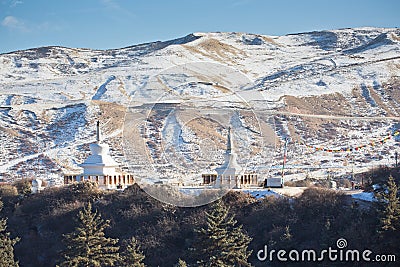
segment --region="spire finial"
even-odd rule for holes
[[[228,131],[227,142],[227,153],[231,153],[232,149],[232,144],[231,131],[231,127],[228,127]]]
[[[98,119],[97,123],[96,134],[96,139],[99,144],[100,140],[100,122]]]

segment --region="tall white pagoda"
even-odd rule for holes
[[[232,139],[232,130],[229,126],[227,140],[227,146],[224,155],[224,163],[220,166],[215,169],[217,173],[217,179],[214,187],[220,187],[224,184],[228,185],[228,187],[232,183],[236,181],[236,176],[241,174],[242,168],[237,162],[237,155],[234,150],[234,145]]]
[[[64,183],[67,184],[74,182],[80,182],[85,180],[89,180],[97,183],[100,188],[105,189],[123,189],[135,182],[132,175],[120,172],[119,165],[110,155],[109,152],[109,145],[101,142],[100,122],[97,120],[96,137],[96,142],[89,145],[91,153],[85,161],[78,166],[83,168],[83,173],[76,175],[64,175]]]
[[[216,174],[203,174],[203,184],[208,185],[206,184],[212,185],[216,188],[226,187],[227,188],[240,188],[244,186],[257,186],[257,174],[253,174],[245,173],[242,167],[238,164],[237,159],[237,155],[235,151],[234,143],[232,137],[232,130],[229,126],[228,132],[226,149],[224,153],[224,163],[215,169]]]

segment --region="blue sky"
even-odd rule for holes
[[[157,1],[151,0],[0,0],[0,53],[41,46],[54,45],[102,49],[123,47],[140,43],[178,38],[193,32],[213,32],[218,31],[245,32],[272,35],[280,35],[317,30],[370,26],[377,27],[400,27],[400,1],[396,0],[236,0],[200,0],[196,1],[172,0]]]

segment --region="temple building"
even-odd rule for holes
[[[220,166],[215,169],[216,173],[210,174],[202,174],[203,182],[204,185],[212,185],[217,188],[225,187],[226,188],[239,188],[253,186],[258,186],[258,178],[257,174],[251,173],[245,173],[243,169],[237,162],[237,155],[234,150],[234,147],[232,137],[232,131],[230,127],[228,131],[227,142],[227,147],[224,153],[224,163]]]
[[[135,183],[133,175],[125,173],[120,170],[119,165],[109,154],[109,146],[101,142],[100,124],[98,120],[97,124],[96,137],[96,142],[89,145],[91,153],[85,161],[78,166],[83,168],[83,172],[76,174],[64,174],[64,184],[69,184],[75,182],[79,182],[88,180],[91,181],[96,182],[101,189],[125,189],[126,187]]]

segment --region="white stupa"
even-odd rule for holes
[[[101,143],[100,123],[97,120],[96,142],[90,145],[91,154],[82,164],[78,165],[84,169],[83,176],[91,176],[95,175],[96,176],[113,175],[117,174],[116,169],[120,165],[113,160],[109,153],[109,145]]]
[[[215,173],[203,173],[202,175],[203,181],[202,185],[207,186],[211,186],[215,188],[238,188],[258,186],[258,177],[257,173],[253,172],[249,172],[245,173],[245,170],[238,164],[237,160],[237,156],[232,138],[233,137],[231,127],[228,131],[227,141],[227,145],[226,149],[224,153],[224,163],[215,169]]]
[[[106,189],[125,189],[126,187],[135,183],[135,180],[132,174],[122,172],[119,167],[119,165],[110,155],[110,150],[108,145],[101,142],[100,123],[98,120],[96,131],[96,142],[89,145],[91,153],[83,163],[78,165],[78,166],[83,168],[83,172],[72,174],[64,174],[64,184],[68,184],[76,182],[91,181],[98,184],[99,188]]]
[[[32,180],[32,185],[31,190],[32,194],[34,194],[38,193],[44,189],[44,187],[42,187],[42,180],[40,179],[36,179]]]
[[[220,166],[215,169],[217,173],[217,179],[214,187],[220,187],[225,184],[225,185],[229,186],[234,183],[236,184],[236,177],[242,173],[242,168],[237,162],[237,156],[235,152],[232,137],[232,131],[229,126],[228,133],[227,142],[227,146],[226,150],[224,154],[224,163]]]

